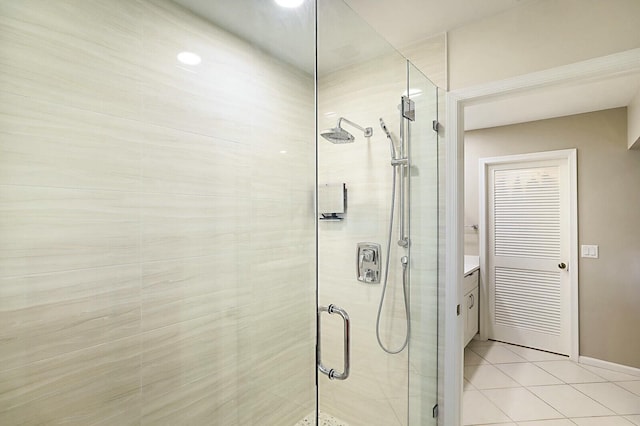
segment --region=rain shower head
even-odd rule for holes
[[[330,142],[335,144],[350,143],[354,141],[354,136],[350,133],[340,127],[336,127],[331,129],[327,129],[320,132],[320,135]]]
[[[343,121],[352,126],[364,132],[364,137],[371,137],[373,134],[373,129],[370,127],[364,128],[353,122],[343,117],[338,120],[337,126],[331,129],[324,130],[320,132],[321,136],[330,142],[336,144],[350,143],[354,141],[355,137],[350,133],[341,127]]]

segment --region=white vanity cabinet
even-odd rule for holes
[[[478,281],[479,271],[475,270],[464,277],[464,291],[465,295],[463,308],[465,317],[464,319],[465,325],[465,346],[469,343],[478,332],[478,312],[479,301],[478,297],[479,291]]]

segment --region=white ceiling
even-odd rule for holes
[[[465,107],[465,131],[527,122],[627,106],[640,89],[640,75],[625,75],[597,81],[579,82],[569,85],[509,95],[496,99]],[[372,25],[382,35],[395,46],[403,46],[415,41],[462,26],[476,20],[488,17],[537,0],[486,0],[482,1],[460,0],[345,0],[355,11]]]
[[[319,0],[318,65],[320,74],[371,58],[381,53],[391,51],[391,44],[397,48],[429,37],[537,0],[344,0]],[[204,18],[250,42],[280,59],[312,74],[316,60],[313,48],[314,42],[313,25],[314,19],[311,1],[297,9],[284,9],[276,5],[274,0],[173,0]],[[519,123],[619,107],[628,105],[632,97],[640,88],[640,76],[626,76],[595,82],[586,82],[514,95],[465,108],[465,128],[469,130]]]
[[[321,73],[365,60],[408,44],[465,24],[473,20],[488,17],[530,0],[345,0],[320,0],[318,5],[319,25],[318,40],[320,57],[318,63]],[[173,0],[206,19],[248,41],[282,60],[313,74],[315,59],[312,47],[314,43],[313,25],[314,21],[312,1],[308,0],[301,7],[293,9],[282,8],[272,0]]]
[[[313,73],[315,58],[313,50],[314,40],[313,24],[315,19],[313,9],[308,1],[300,7],[289,9],[280,7],[272,0],[172,0],[194,13],[280,59],[308,72]]]
[[[353,10],[370,24],[386,39],[397,48],[464,25],[473,21],[496,15],[509,9],[534,0],[345,0]]]

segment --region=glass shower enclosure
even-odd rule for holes
[[[320,360],[327,369],[334,368],[339,375],[345,372],[345,346],[349,346],[349,376],[341,381],[322,373],[318,379],[320,419],[348,425],[436,425],[433,415],[437,399],[438,168],[438,146],[433,124],[437,119],[437,92],[435,86],[342,1],[318,1],[317,53],[318,141],[318,301],[320,309],[335,307],[349,314],[350,326],[348,342],[341,316],[322,311],[318,317],[320,333]],[[342,209],[338,213],[328,211],[336,188],[344,193]],[[331,140],[337,126],[353,134],[353,141]]]
[[[305,1],[297,8],[281,7],[276,1],[122,0],[4,0],[0,4],[0,324],[0,424],[157,425],[312,425],[331,418],[337,425],[435,425],[438,375],[438,179],[437,90],[429,80],[340,0]]]

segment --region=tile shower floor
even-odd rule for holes
[[[640,425],[640,376],[625,374],[610,370],[575,363],[562,356],[526,348],[495,342],[472,341],[465,351],[463,410],[463,425],[540,426],[626,426]]]
[[[334,417],[320,411],[318,421],[318,426],[349,426],[348,424]],[[294,426],[315,426],[315,413],[311,413],[303,419]]]

